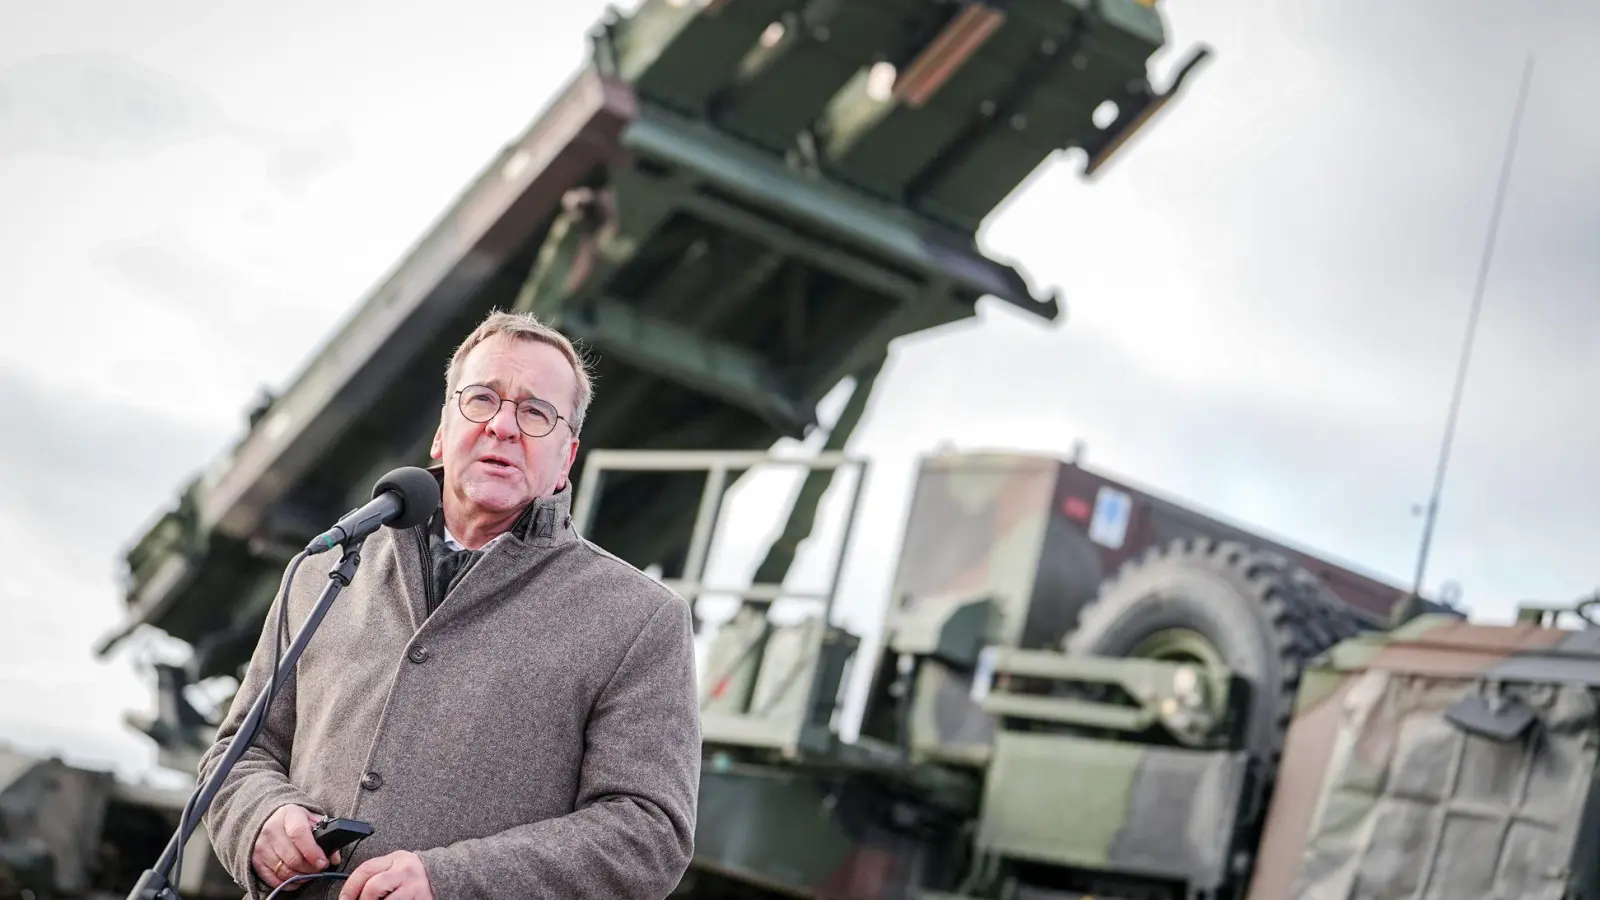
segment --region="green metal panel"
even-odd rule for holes
[[[1100,131],[1091,114],[1103,101],[1125,98],[1130,90],[1144,92],[1144,61],[1163,44],[1163,34],[1157,13],[1130,0],[1106,0],[1086,8],[1061,2],[972,5],[982,13],[950,19],[951,35],[966,33],[976,45],[951,76],[925,97],[906,98],[901,91],[918,60],[904,60],[912,69],[900,69],[892,92],[874,92],[871,74],[864,68],[836,95],[818,126],[820,152],[829,172],[876,193],[895,198],[955,228],[971,230],[1049,155],[1061,148],[1083,145]]]
[[[888,49],[903,41],[915,18],[943,5],[925,0],[875,0],[871,3],[834,1],[805,3],[780,19],[774,19],[745,56],[738,77],[717,95],[711,114],[721,129],[778,153],[792,150],[831,98],[853,75],[873,65]]]
[[[1247,769],[1243,754],[1175,749],[1057,735],[1002,731],[994,740],[975,843],[980,851],[1020,860],[1109,873],[1180,879],[1194,890],[1216,890],[1228,879],[1232,831],[1220,825],[1233,821]]]
[[[747,49],[755,43],[767,25],[787,4],[781,0],[741,0],[708,4],[695,0],[643,0],[630,16],[605,25],[602,40],[614,56],[604,70],[633,85],[643,98],[696,115],[701,115],[709,98],[727,82]]]

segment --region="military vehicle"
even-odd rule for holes
[[[108,772],[70,765],[57,758],[42,758],[0,746],[0,900],[50,900],[54,898],[125,896],[143,870],[156,859],[177,826],[188,792],[121,779]],[[180,889],[184,897],[238,897],[238,888],[212,866],[186,866],[180,874]],[[210,851],[202,833],[189,847],[185,860],[204,859]]]
[[[377,474],[423,457],[451,346],[491,307],[533,310],[594,349],[601,396],[578,465],[581,531],[698,601],[732,593],[740,611],[708,634],[704,686],[706,753],[696,860],[678,893],[690,897],[1182,897],[1391,896],[1414,881],[1421,896],[1461,896],[1472,877],[1484,896],[1582,896],[1594,879],[1581,854],[1593,739],[1577,711],[1593,667],[1584,630],[1467,625],[1379,581],[1067,464],[1006,454],[940,457],[923,466],[881,639],[871,648],[835,622],[834,590],[805,593],[783,588],[836,469],[862,466],[842,452],[895,339],[969,318],[985,296],[1048,322],[1061,314],[1057,297],[1036,295],[1019,272],[976,249],[976,228],[1045,158],[1071,147],[1093,176],[1172,98],[1205,49],[1190,56],[1160,92],[1146,75],[1147,60],[1166,43],[1160,11],[1138,0],[886,1],[648,0],[595,29],[591,62],[461,196],[283,392],[252,412],[244,438],[191,485],[127,554],[129,618],[100,653],[142,628],[160,629],[193,647],[185,666],[160,666],[156,715],[140,724],[172,767],[188,771],[215,727],[186,697],[192,683],[238,672],[291,552],[364,497]],[[187,796],[142,790],[51,761],[6,757],[0,772],[0,897],[125,894],[171,834]],[[819,402],[847,380],[855,386],[795,497],[788,521],[745,587],[701,584],[726,490],[745,468],[781,464],[764,451],[816,428]],[[210,853],[198,831],[175,881],[184,897],[239,895]],[[846,738],[839,694],[854,665],[869,687],[857,737]],[[780,623],[775,609],[811,603],[811,617]]]
[[[1471,623],[1458,611],[1062,460],[1027,454],[962,452],[923,459],[906,521],[882,633],[871,648],[838,623],[831,590],[807,595],[774,583],[708,584],[694,567],[668,581],[687,597],[743,597],[707,651],[701,687],[705,756],[695,862],[680,892],[685,897],[974,898],[1156,898],[1600,897],[1600,864],[1589,851],[1600,808],[1591,787],[1600,745],[1600,633],[1590,618],[1600,594],[1575,607],[1585,628],[1560,628],[1556,609],[1529,609],[1515,626]],[[610,497],[603,487],[612,472],[706,472],[694,560],[704,560],[719,520],[717,493],[736,471],[770,465],[865,469],[867,462],[836,453],[798,459],[742,454],[594,451],[573,521],[581,529]],[[866,669],[871,682],[857,737],[842,736],[842,698],[852,664]],[[776,624],[773,599],[813,604],[814,613]]]

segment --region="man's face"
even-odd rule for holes
[[[544,437],[530,437],[518,427],[516,405],[532,397],[545,401],[562,416],[569,417],[576,386],[575,374],[561,351],[545,343],[496,335],[480,343],[465,357],[455,391],[475,384],[490,387],[506,401],[488,422],[475,423],[462,414],[459,395],[448,397],[432,446],[431,457],[444,463],[444,496],[466,516],[510,513],[564,486],[579,444],[564,417]]]

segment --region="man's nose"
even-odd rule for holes
[[[487,424],[487,428],[497,437],[504,439],[514,438],[521,434],[517,418],[516,406],[509,402],[504,402],[493,418]]]

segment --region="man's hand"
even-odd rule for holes
[[[322,871],[328,867],[329,861],[315,841],[311,832],[321,817],[298,805],[288,804],[275,810],[265,822],[255,843],[252,855],[252,864],[259,877],[272,889],[297,874],[310,874]],[[301,882],[288,886],[285,891],[296,890],[308,882]],[[338,854],[334,854],[334,864],[338,863]]]
[[[401,850],[365,861],[353,871],[341,888],[338,900],[377,900],[382,897],[391,900],[433,900],[430,881],[420,857],[411,851]]]

